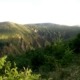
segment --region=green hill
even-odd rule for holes
[[[5,54],[13,53],[17,54],[18,53],[24,52],[28,49],[33,49],[39,47],[43,47],[50,44],[50,42],[54,41],[55,40],[57,39],[55,38],[59,38],[68,39],[72,37],[75,37],[77,33],[78,34],[80,31],[80,27],[76,26],[69,26],[54,24],[50,23],[46,23],[32,24],[27,24],[21,25],[23,24],[18,24],[11,22],[1,22],[0,25],[0,51],[2,54],[7,53]]]

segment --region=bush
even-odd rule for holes
[[[4,70],[4,74],[1,74],[0,76],[0,80],[40,80],[40,75],[38,74],[32,74],[32,73],[31,69],[25,69],[25,67],[23,71],[19,71],[17,70],[18,68],[17,69],[16,64],[14,64],[14,68],[11,68],[11,63],[10,62],[6,62],[6,56],[5,56],[1,58],[0,59],[0,68],[1,70],[4,66],[3,72]],[[5,63],[5,64],[4,65],[4,63]]]
[[[73,58],[74,56],[73,51],[68,48],[67,50],[66,48],[63,58],[61,60],[61,64],[63,65],[67,65],[71,63],[73,62],[71,61],[75,58]]]

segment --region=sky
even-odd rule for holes
[[[0,0],[0,22],[7,21],[14,22],[22,24],[38,23],[43,23],[47,22],[59,24],[66,25],[80,25],[80,0]]]

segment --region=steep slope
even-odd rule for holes
[[[3,55],[3,53],[9,54],[7,53],[15,53],[15,54],[24,52],[25,51],[28,49],[33,49],[37,47],[43,47],[49,44],[51,44],[49,43],[53,41],[57,38],[60,37],[65,39],[69,39],[69,38],[73,37],[80,32],[80,27],[74,26],[72,27],[68,26],[60,25],[49,23],[32,24],[25,24],[25,25],[13,23],[11,22],[3,22],[1,23],[0,24],[0,51]]]
[[[27,40],[25,42],[25,32],[26,34],[27,35],[29,36],[31,33],[29,29],[24,27],[24,26],[19,24],[8,22],[2,22],[4,23],[0,23],[0,44],[2,53],[4,51],[4,53],[9,53],[9,52],[13,53],[11,52],[20,53],[22,48],[23,50],[24,48],[24,46],[26,42],[28,43]],[[27,36],[26,36],[26,37],[27,37]],[[27,45],[28,45],[28,44],[27,44]],[[3,51],[2,51],[2,50],[3,50]]]
[[[46,40],[46,37],[50,39],[49,40],[53,38],[53,39],[59,37],[66,39],[68,39],[72,37],[73,37],[80,32],[80,27],[76,26],[68,26],[55,24],[49,23],[43,23],[39,24],[35,24],[29,25],[28,26],[29,29],[32,29],[31,33],[33,31],[38,31],[36,33],[42,37],[44,37]],[[26,26],[27,28],[27,25],[25,25]]]

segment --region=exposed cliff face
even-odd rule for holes
[[[69,39],[70,37],[74,37],[76,34],[80,32],[80,27],[76,27],[76,26],[73,27],[60,25],[48,23],[36,24],[32,24],[24,25],[8,22],[2,22],[4,23],[0,23],[0,53],[7,53],[5,54],[13,53],[17,54],[17,53],[21,54],[20,53],[24,52],[29,49],[35,49],[33,48],[43,47],[49,44],[51,44],[49,43],[55,40],[55,39],[59,37],[60,38]]]

